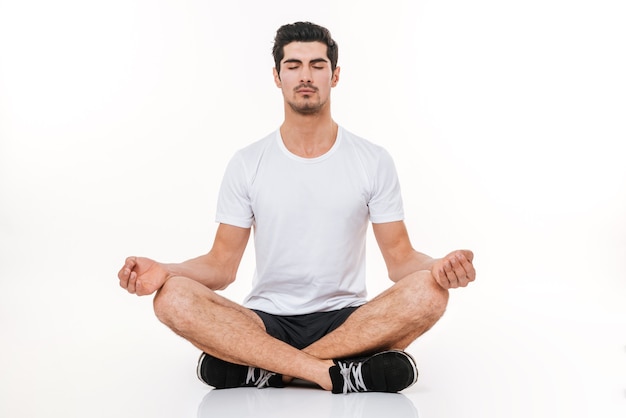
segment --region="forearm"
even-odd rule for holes
[[[163,264],[164,268],[168,271],[168,278],[178,276],[183,276],[189,278],[198,282],[213,290],[222,290],[235,280],[236,272],[237,268],[228,268],[226,264],[218,259],[215,255],[210,252],[209,253],[180,263]]]
[[[388,270],[388,274],[390,279],[395,282],[417,271],[426,270],[431,270],[435,260],[429,256],[415,250],[412,246],[403,220],[394,222],[373,224],[373,230],[380,248]]]
[[[398,257],[387,265],[390,279],[395,282],[405,277],[414,272],[424,270],[431,270],[431,269],[436,259],[412,249],[403,255]]]

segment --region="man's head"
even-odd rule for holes
[[[284,47],[288,44],[294,42],[320,42],[326,45],[327,49],[326,54],[330,62],[332,72],[334,72],[338,61],[338,45],[332,38],[330,32],[324,27],[308,22],[295,22],[297,23],[283,25],[277,31],[272,52],[274,58],[276,71],[280,75],[281,67],[281,62],[284,57]]]

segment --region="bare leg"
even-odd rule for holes
[[[400,280],[387,290],[355,311],[341,326],[318,341],[307,347],[302,351],[321,359],[332,359],[349,357],[392,349],[405,349],[417,338],[432,327],[444,313],[448,299],[448,292],[437,284],[429,271],[417,271]]]
[[[288,376],[293,376],[316,383],[326,390],[330,390],[332,386],[328,370],[333,365],[332,361],[319,359],[272,337],[266,333],[262,320],[254,312],[224,298],[202,285],[190,279],[182,277],[170,278],[154,298],[155,312],[158,318],[175,332],[206,353],[230,362],[261,368]]]

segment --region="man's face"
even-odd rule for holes
[[[295,112],[302,114],[316,114],[329,102],[331,88],[337,84],[339,76],[338,66],[333,74],[331,64],[327,56],[327,48],[325,44],[320,42],[293,42],[284,46],[284,56],[281,62],[280,74],[274,69],[275,84],[282,90],[285,101]]]

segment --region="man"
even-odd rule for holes
[[[330,93],[339,81],[338,47],[327,29],[304,21],[282,26],[277,32],[273,52],[275,61],[274,80],[284,97],[284,122],[276,132],[239,151],[229,163],[220,189],[216,220],[220,223],[210,253],[178,264],[164,264],[145,258],[129,256],[118,275],[122,288],[141,296],[157,292],[153,304],[159,320],[203,351],[196,370],[201,381],[217,388],[245,386],[282,387],[298,377],[335,393],[370,391],[398,392],[412,385],[418,377],[413,357],[402,351],[437,322],[447,306],[448,289],[466,285],[475,278],[471,251],[459,250],[437,260],[412,249],[403,219],[402,201],[394,164],[386,150],[344,130],[331,118]],[[365,238],[369,221],[394,285],[370,301],[365,299]],[[255,231],[256,269],[252,290],[241,306],[215,293],[233,282],[253,226]]]

